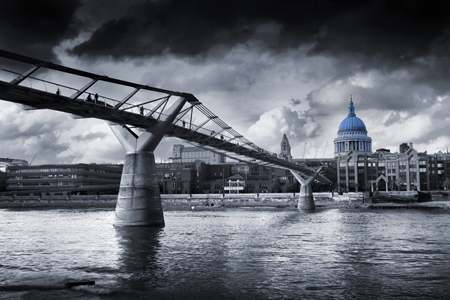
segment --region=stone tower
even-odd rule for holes
[[[290,161],[292,160],[291,149],[287,136],[284,133],[281,143],[281,151],[279,155],[280,158]]]

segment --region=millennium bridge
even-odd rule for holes
[[[315,209],[311,183],[315,180],[328,184],[332,183],[321,172],[320,168],[316,170],[301,164],[296,164],[280,158],[276,155],[259,147],[240,134],[210,110],[192,94],[153,87],[80,70],[1,50],[0,56],[8,61],[8,66],[26,67],[29,71],[21,72],[10,70],[17,67],[0,68],[0,99],[15,103],[25,110],[49,109],[69,114],[75,119],[94,118],[106,121],[126,152],[115,213],[114,226],[164,226],[164,219],[155,165],[154,151],[164,136],[179,138],[188,143],[230,158],[248,163],[285,169],[290,171],[301,184],[298,208],[308,210]],[[126,96],[120,100],[97,92],[107,90],[122,92]],[[58,81],[45,79],[50,72],[59,72]]]

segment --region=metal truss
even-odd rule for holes
[[[314,169],[279,158],[276,153],[271,153],[256,145],[235,130],[211,111],[192,94],[157,88],[87,72],[47,62],[6,51],[0,49],[0,56],[9,59],[33,66],[28,71],[21,74],[10,70],[0,68],[0,99],[16,103],[26,110],[49,109],[70,114],[74,118],[95,118],[120,124],[138,136],[139,132],[157,123],[161,116],[165,114],[165,109],[172,96],[182,97],[187,100],[185,106],[176,117],[170,129],[166,132],[166,136],[181,138],[188,143],[227,157],[240,161],[264,166],[268,166],[298,171],[302,175],[307,177],[314,174]],[[51,71],[62,72],[66,74],[74,75],[88,81],[85,85],[79,88],[71,86],[65,82],[49,81],[37,75],[33,76],[39,70],[45,70],[44,74]],[[132,91],[122,99],[118,100],[92,91],[97,83],[107,83],[123,89],[132,89]],[[319,175],[316,179],[327,184],[331,183],[325,176]],[[138,97],[142,92],[150,92],[150,96],[146,95]],[[7,76],[12,77],[11,81],[3,80]],[[48,92],[48,86],[52,86],[52,91]],[[44,90],[36,87],[44,85]],[[63,95],[61,89],[65,91],[68,95]]]

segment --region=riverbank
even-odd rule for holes
[[[416,203],[380,203],[367,205],[367,208],[372,209],[450,209],[450,201],[430,201],[432,202]]]
[[[183,209],[200,206],[205,207],[288,207],[295,208],[299,197],[294,193],[285,194],[197,194],[161,195],[162,204],[164,209]],[[59,196],[34,195],[30,196],[0,196],[0,208],[27,207],[100,207],[115,207],[117,199],[117,195],[75,195]],[[316,196],[321,199],[323,198],[330,199],[332,193],[321,193]]]
[[[203,194],[161,195],[163,210],[209,209],[232,208],[246,207],[255,208],[289,208],[293,209],[297,208],[298,194],[294,193],[276,193],[272,194],[267,193],[263,194]],[[342,195],[330,193],[314,193],[316,208],[371,208],[375,209],[390,208],[442,208],[447,209],[450,205],[450,201],[440,193],[432,194],[428,197],[429,201],[425,202],[418,202],[417,197],[406,197],[402,198],[397,195],[392,195],[392,202],[387,196],[382,197],[383,201],[379,198],[369,197],[367,193],[346,193]],[[95,195],[41,196],[35,195],[33,196],[0,196],[0,208],[111,208],[115,208],[117,199],[117,195]]]

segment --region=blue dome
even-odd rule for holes
[[[367,133],[366,127],[363,121],[355,115],[355,110],[353,104],[351,100],[349,107],[349,113],[348,117],[343,120],[340,125],[338,133],[342,132],[353,131],[357,131]]]
[[[360,131],[367,133],[367,131],[364,122],[359,118],[355,116],[351,116],[353,117],[348,117],[342,121],[339,127],[339,131],[337,132],[354,131]]]

